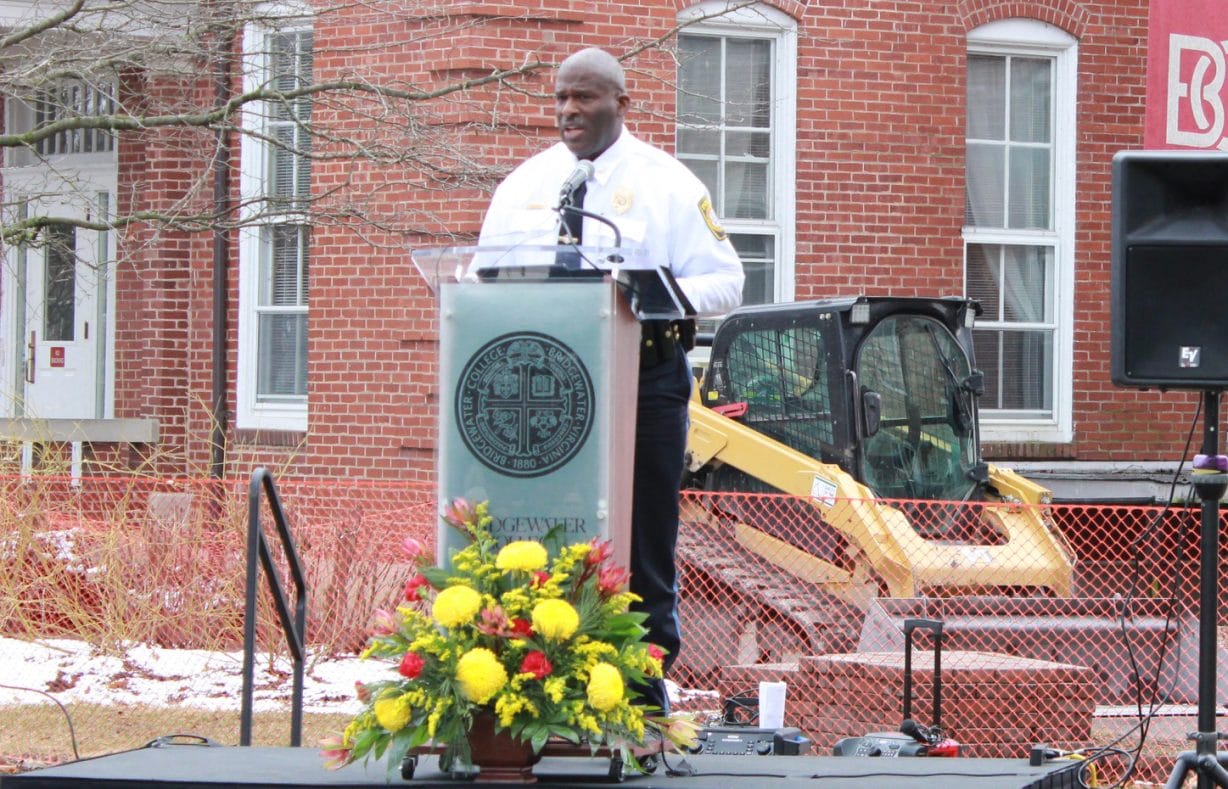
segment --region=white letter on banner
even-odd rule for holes
[[[1166,137],[1168,143],[1206,149],[1219,143],[1223,135],[1224,123],[1224,106],[1220,91],[1225,81],[1225,66],[1224,49],[1215,42],[1205,38],[1178,34],[1170,34],[1168,94],[1166,121]],[[1199,130],[1197,133],[1178,129],[1180,104],[1183,98],[1189,98],[1190,112]],[[1199,53],[1188,84],[1181,81],[1182,55],[1186,50]],[[1206,109],[1211,110],[1211,118],[1207,114]],[[1211,70],[1209,82],[1207,70]]]

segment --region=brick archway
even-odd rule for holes
[[[763,5],[769,6],[789,15],[796,20],[800,20],[806,9],[806,3],[802,0],[761,0]],[[680,12],[699,4],[700,0],[675,0],[675,11]]]
[[[957,11],[966,31],[990,22],[1012,18],[1036,19],[1053,25],[1078,38],[1083,37],[1090,18],[1089,10],[1078,0],[1059,0],[1055,2],[1040,2],[1036,0],[958,0]]]

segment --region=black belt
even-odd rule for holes
[[[640,350],[640,370],[649,369],[674,359],[680,345],[683,352],[691,350],[694,346],[696,327],[694,319],[684,320],[651,320],[641,321],[642,335]]]

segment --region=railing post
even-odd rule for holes
[[[305,650],[307,593],[305,579],[289,526],[272,475],[267,469],[260,467],[253,471],[249,486],[248,534],[246,564],[243,672],[240,731],[240,746],[251,746],[252,731],[257,607],[257,560],[263,566],[275,604],[278,617],[290,649],[293,663],[291,746],[298,747],[301,742]],[[281,578],[272,559],[260,520],[261,501],[267,499],[289,567],[295,591],[295,610],[292,618],[288,607]]]

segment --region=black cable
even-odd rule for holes
[[[991,772],[962,772],[956,771],[926,772],[922,775],[911,773],[882,771],[884,772],[844,774],[817,774],[808,777],[815,780],[830,779],[853,779],[875,777],[898,778],[914,778],[923,777],[927,779],[939,777],[984,778],[1035,777],[1034,774],[1016,771],[989,773]],[[722,775],[713,773],[703,773],[703,775]],[[781,776],[795,778],[798,776]],[[735,774],[726,774],[732,776]]]
[[[1136,680],[1135,704],[1138,718],[1138,722],[1106,745],[1093,749],[1085,749],[1086,762],[1080,773],[1080,786],[1088,786],[1085,778],[1087,767],[1112,755],[1125,756],[1128,760],[1125,772],[1111,787],[1123,787],[1135,772],[1159,705],[1171,698],[1173,686],[1160,693],[1159,681],[1168,647],[1168,638],[1161,639],[1151,683],[1155,689],[1150,700],[1143,699],[1143,683],[1137,657],[1127,624],[1130,608],[1135,598],[1141,581],[1143,548],[1173,506],[1185,459],[1189,455],[1202,411],[1202,402],[1200,397],[1194,414],[1180,460],[1170,483],[1167,499],[1162,508],[1140,533],[1131,544],[1132,578],[1119,607],[1119,621],[1131,671]],[[1184,542],[1179,541],[1171,579],[1169,603],[1165,610],[1164,633],[1167,634],[1177,602],[1177,597],[1180,581],[1180,568],[1185,549]],[[1116,746],[1136,731],[1139,736],[1136,746],[1128,750]],[[1176,655],[1179,662],[1181,645],[1179,640]],[[1177,682],[1177,672],[1174,672],[1173,683]]]
[[[69,731],[71,744],[74,760],[79,760],[80,757],[75,729],[71,715],[63,703],[60,702],[56,697],[45,691],[33,688],[0,684],[0,688],[17,691],[24,691],[39,694],[49,699],[57,705],[61,711],[66,721]]]

